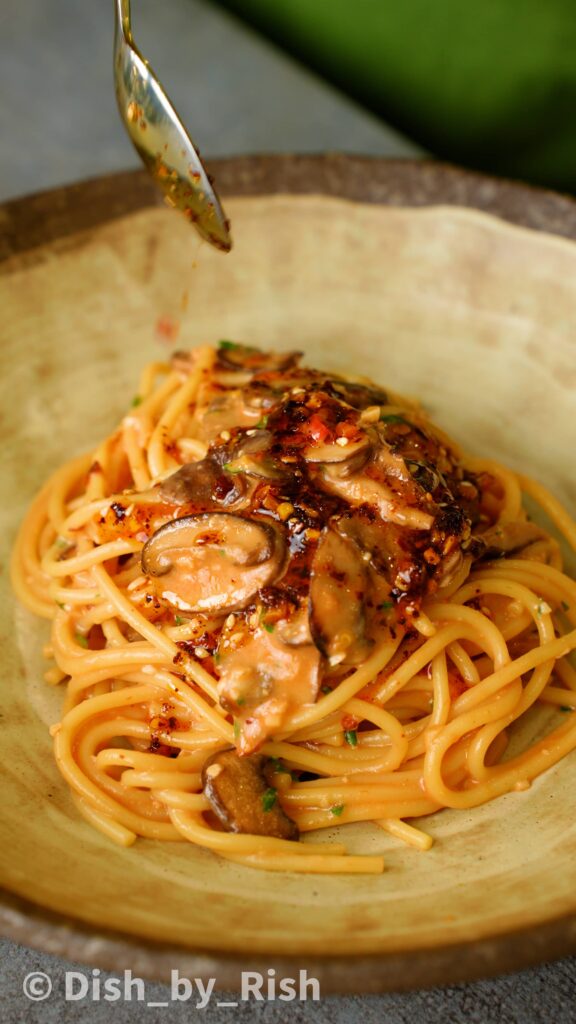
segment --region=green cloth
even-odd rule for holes
[[[295,56],[437,156],[472,167],[576,192],[576,0],[219,0],[224,6],[241,16]]]

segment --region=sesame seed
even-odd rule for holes
[[[199,646],[194,648],[194,655],[201,660],[208,657],[209,653],[207,649]]]

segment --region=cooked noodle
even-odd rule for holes
[[[258,595],[240,612],[181,609],[176,598],[161,591],[141,565],[141,550],[159,528],[192,508],[167,501],[161,485],[183,466],[204,459],[213,439],[205,424],[210,395],[239,393],[251,380],[250,368],[218,366],[214,350],[206,348],[144,370],[136,403],[116,430],[97,450],[60,468],[36,497],[21,528],[13,558],[13,583],[20,601],[35,613],[53,621],[47,682],[67,685],[62,721],[52,728],[57,763],[84,818],[115,842],[128,846],[138,837],[187,841],[246,865],[278,871],[379,873],[384,867],[381,856],[350,856],[342,843],[303,841],[228,831],[217,824],[205,786],[204,765],[219,751],[236,746],[248,759],[255,749],[267,758],[268,793],[303,834],[359,821],[372,822],[417,849],[428,849],[432,839],[412,821],[444,808],[472,808],[508,792],[521,789],[576,747],[576,716],[568,712],[550,733],[510,759],[501,761],[516,722],[534,705],[546,703],[567,712],[576,710],[576,671],[568,658],[576,646],[576,583],[564,573],[558,543],[545,533],[491,560],[462,539],[457,562],[409,603],[396,593],[380,607],[395,605],[398,622],[376,630],[362,659],[317,652],[307,640],[306,652],[321,659],[321,686],[315,700],[284,699],[275,728],[262,716],[256,741],[250,739],[251,719],[223,696],[218,651],[231,620],[260,637],[262,616],[270,614]],[[462,458],[470,488],[479,490],[482,510],[474,533],[527,524],[521,493],[527,493],[576,550],[576,525],[559,502],[542,487],[492,461]],[[430,517],[423,505],[381,500],[381,516],[422,537]],[[396,397],[374,406],[392,428],[403,419],[426,423],[421,413]],[[230,421],[217,434],[225,445],[239,433]],[[273,522],[282,524],[284,514],[276,502]],[[310,530],[310,544],[315,546],[319,531]]]

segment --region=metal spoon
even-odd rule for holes
[[[228,221],[198,153],[162,86],[146,59],[137,50],[132,37],[130,11],[130,0],[115,0],[115,14],[114,74],[116,94],[121,116],[131,140],[151,175],[164,194],[168,204],[181,210],[194,225],[202,237],[221,250],[228,252],[232,245]]]

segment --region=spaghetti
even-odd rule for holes
[[[576,549],[576,524],[545,488],[491,461],[465,458],[415,405],[366,381],[300,368],[297,353],[272,354],[223,341],[145,368],[136,400],[116,431],[93,452],[62,467],[37,495],[21,528],[13,556],[13,583],[19,599],[36,614],[53,620],[46,681],[67,686],[62,721],[52,728],[56,761],[83,816],[112,840],[127,846],[138,837],[188,841],[239,863],[276,871],[378,873],[384,868],[381,856],[350,856],[341,842],[294,842],[304,833],[367,820],[420,850],[433,840],[412,821],[446,807],[469,808],[521,788],[576,747],[576,716],[569,714],[548,735],[514,757],[504,757],[513,725],[535,704],[546,703],[566,712],[576,710],[576,673],[569,656],[576,647],[576,583],[565,574],[557,541],[526,518],[524,491]]]

